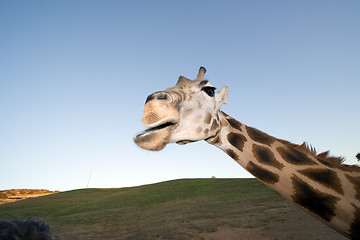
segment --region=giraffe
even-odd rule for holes
[[[197,77],[194,81],[180,76],[175,86],[148,96],[145,103],[142,122],[148,129],[135,135],[134,142],[141,148],[154,151],[160,151],[169,143],[185,144],[203,140],[221,149],[254,176],[266,185],[287,199],[293,202],[347,237],[353,239],[360,239],[360,167],[342,164],[342,158],[329,156],[329,151],[317,154],[314,148],[305,143],[298,145],[271,136],[255,128],[243,124],[220,110],[221,104],[227,104],[228,98],[228,87],[224,87],[216,93],[214,87],[203,77],[206,72],[205,67],[200,67]]]

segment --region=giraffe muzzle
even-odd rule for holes
[[[158,151],[164,148],[169,141],[171,135],[172,129],[176,126],[179,121],[179,112],[177,107],[173,103],[172,97],[169,93],[163,92],[157,92],[150,95],[146,100],[142,121],[143,124],[149,128],[137,134],[136,134],[134,138],[134,142],[140,147],[145,149],[154,151]]]

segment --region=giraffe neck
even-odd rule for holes
[[[207,142],[216,146],[224,151],[239,164],[257,178],[271,188],[286,198],[294,202],[314,215],[319,218],[338,231],[349,237],[356,238],[360,238],[360,168],[353,166],[342,165],[340,159],[336,158],[328,158],[328,152],[316,155],[315,150],[311,148],[310,149],[304,144],[299,146],[273,137],[239,122],[233,118],[222,112],[219,112],[219,117],[221,124],[221,130],[216,136],[206,140]]]

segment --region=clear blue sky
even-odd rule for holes
[[[331,150],[331,154],[346,157],[348,165],[356,163],[355,156],[360,149],[360,13],[360,1],[109,1],[15,1],[0,1],[0,189],[21,188],[43,188],[53,190],[68,190],[86,187],[90,171],[93,169],[89,187],[121,187],[138,185],[179,178],[246,177],[251,176],[222,151],[204,142],[195,143],[184,146],[168,145],[162,152],[150,152],[137,148],[132,139],[134,134],[144,129],[141,122],[144,101],[148,94],[173,86],[181,74],[193,80],[200,66],[207,67],[206,77],[219,89],[225,85],[229,86],[229,104],[224,106],[223,110],[240,121],[275,136],[298,144],[307,141],[320,151]]]

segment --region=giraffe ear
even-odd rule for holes
[[[229,91],[227,86],[224,86],[221,90],[216,93],[215,97],[216,101],[217,109],[221,109],[220,108],[222,104],[227,104],[228,102],[228,91]]]

